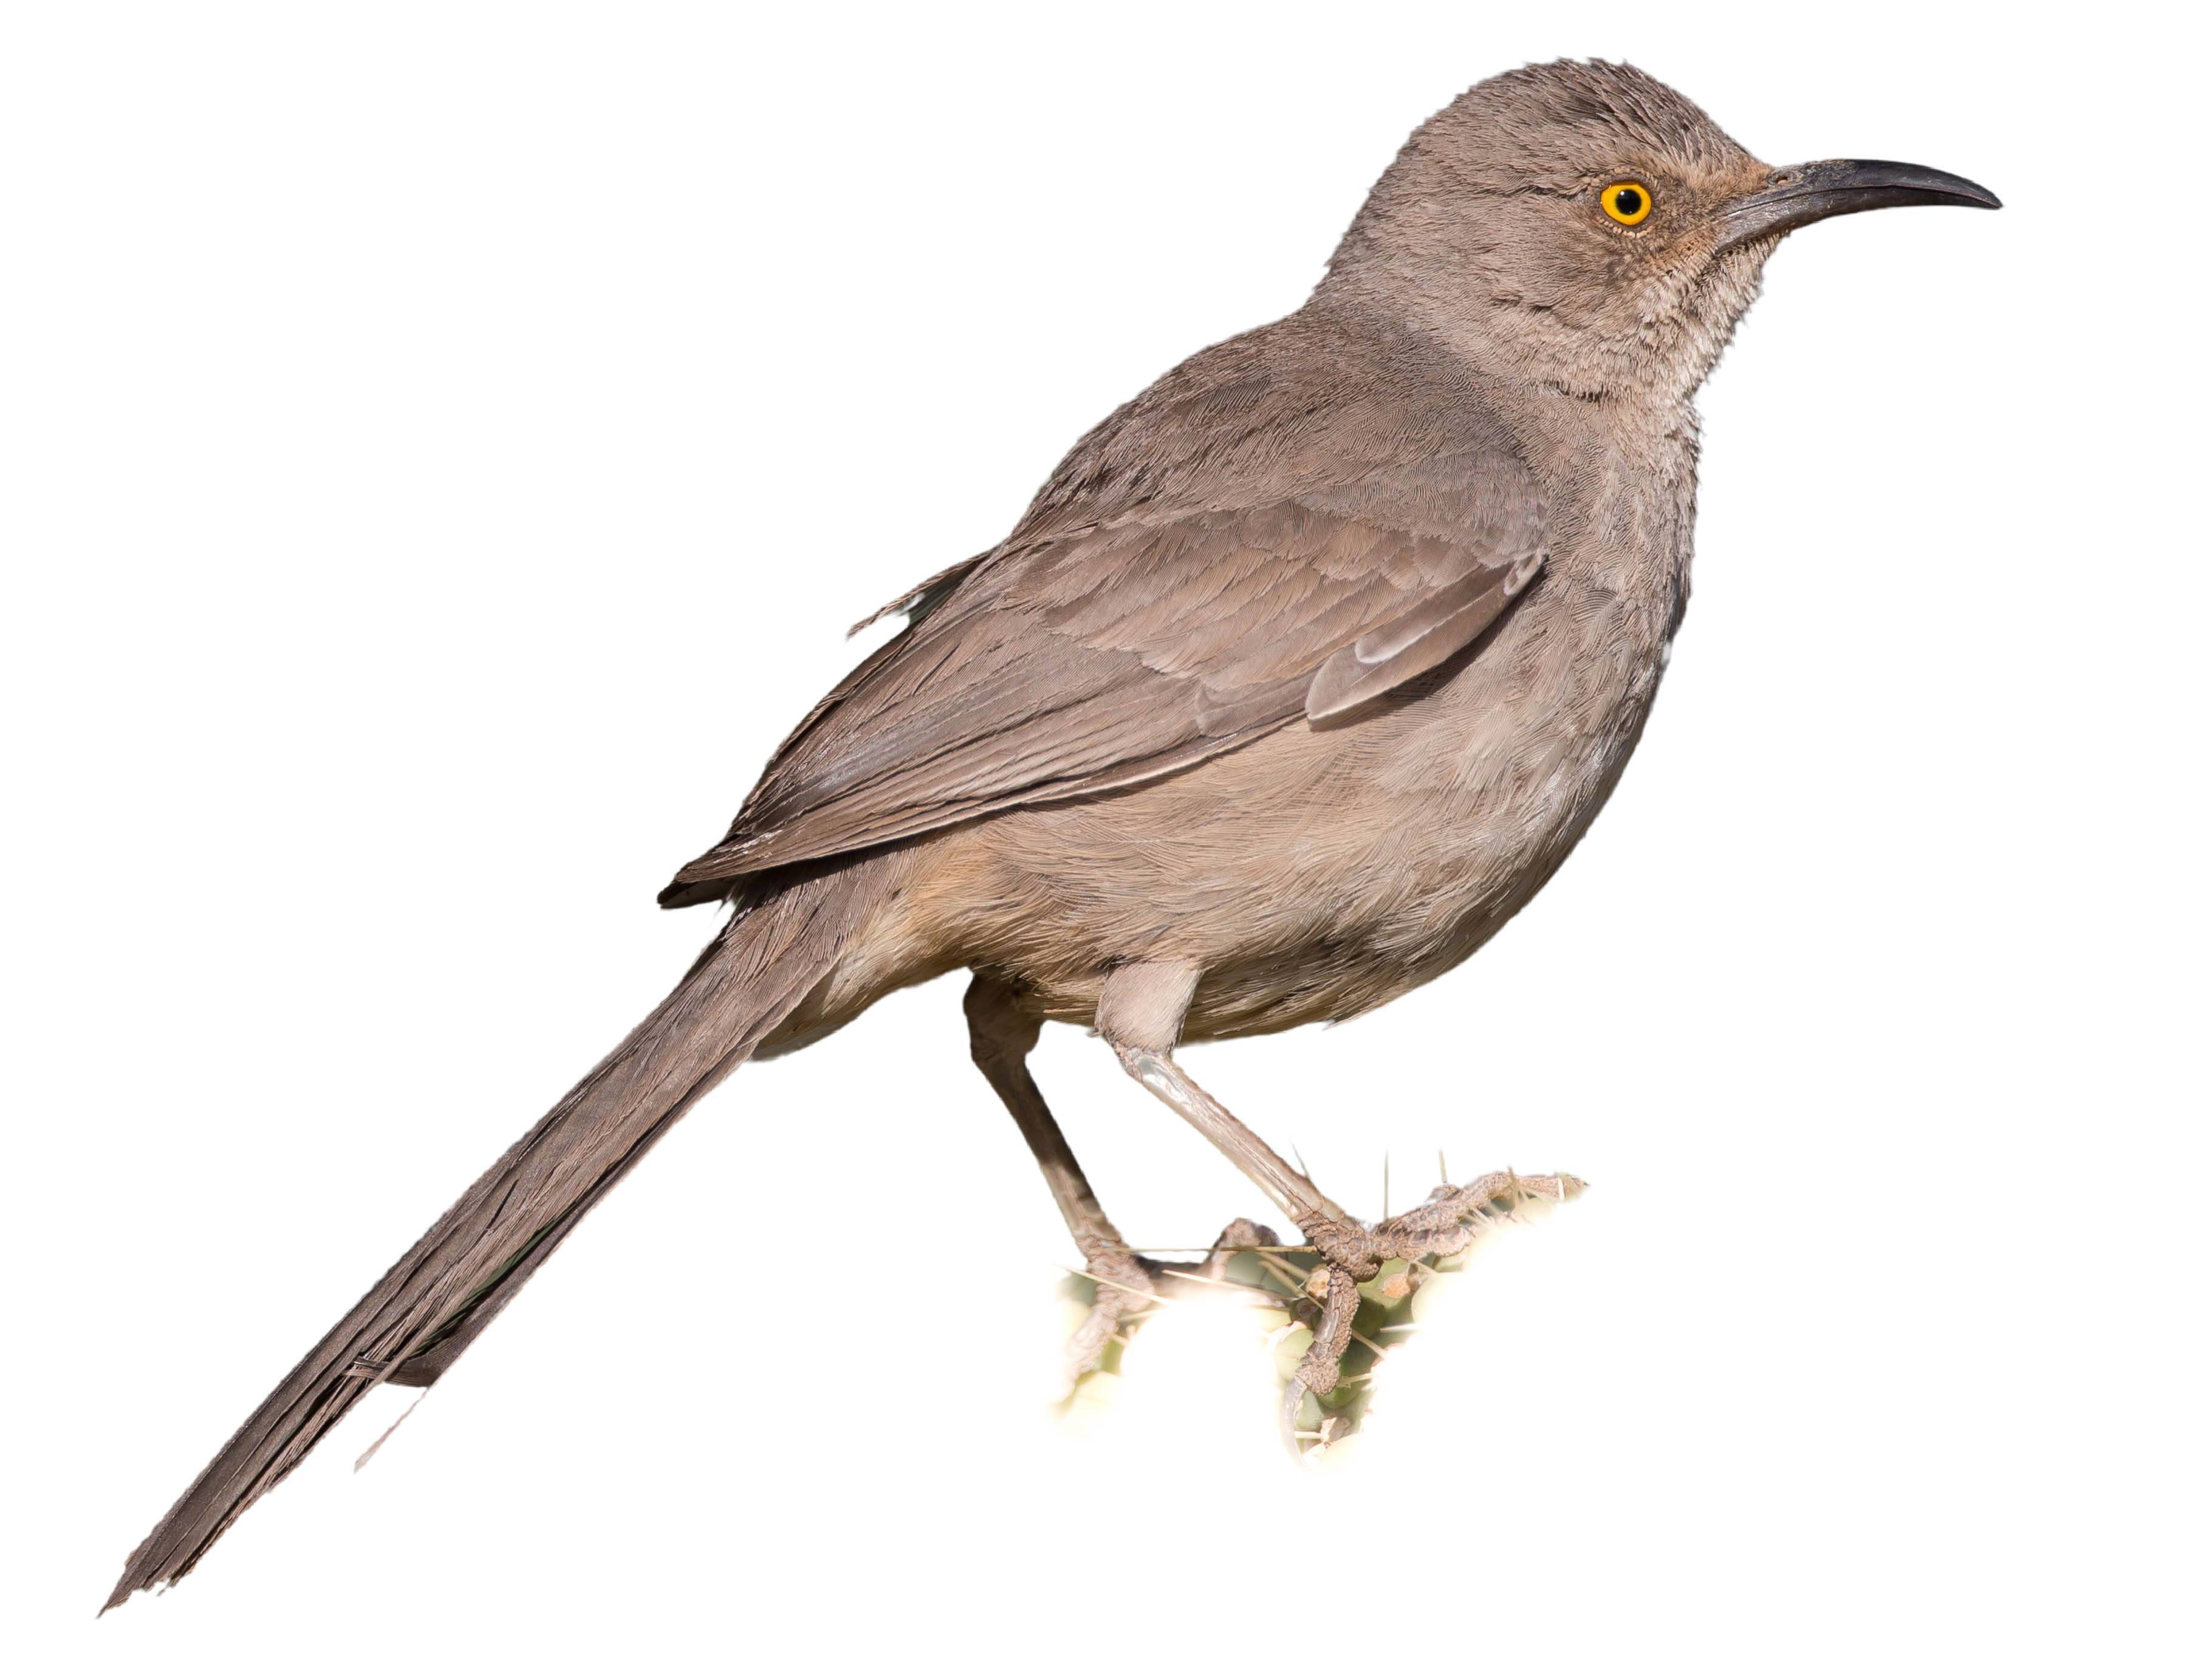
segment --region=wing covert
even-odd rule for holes
[[[1525,466],[1492,454],[1461,459],[1455,475],[1475,486],[1472,499],[1400,529],[1370,522],[1368,489],[1316,492],[1273,504],[1100,526],[1025,549],[999,548],[916,589],[910,627],[857,668],[784,744],[721,844],[681,871],[663,901],[679,904],[720,896],[715,884],[762,870],[897,840],[1000,810],[1134,784],[1199,763],[1301,718],[1339,719],[1467,649],[1499,617],[1541,568],[1546,513]]]

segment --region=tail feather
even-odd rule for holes
[[[736,916],[663,1004],[483,1175],[270,1395],[134,1553],[105,1607],[118,1606],[134,1591],[182,1578],[244,1510],[286,1475],[368,1391],[381,1382],[426,1387],[439,1378],[595,1204],[694,1103],[751,1054],[836,963],[856,907],[845,881],[833,875],[796,884]]]

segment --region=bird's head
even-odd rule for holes
[[[1446,338],[1492,371],[1589,399],[1639,394],[1678,402],[1701,383],[1756,293],[1765,259],[1784,234],[1815,220],[1881,207],[1929,203],[1997,208],[1997,198],[1970,181],[1925,167],[1890,162],[1832,160],[1776,169],[1755,159],[1681,94],[1628,64],[1563,61],[1524,68],[1478,84],[1418,129],[1376,186],[1336,252],[1320,294],[1359,299]]]

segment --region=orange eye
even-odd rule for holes
[[[1649,186],[1638,180],[1620,180],[1607,185],[1601,193],[1601,203],[1607,216],[1620,225],[1632,227],[1640,224],[1648,217],[1654,203]]]

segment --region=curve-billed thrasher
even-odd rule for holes
[[[975,1058],[1027,1136],[1094,1276],[1135,1291],[1146,1275],[1101,1210],[1024,1060],[1045,1019],[1094,1024],[1133,1075],[1250,1175],[1329,1262],[1323,1324],[1301,1380],[1323,1386],[1343,1346],[1341,1309],[1414,1219],[1448,1225],[1468,1188],[1375,1230],[1355,1222],[1191,1080],[1172,1054],[1178,1042],[1263,1033],[1374,1008],[1462,961],[1529,900],[1588,829],[1642,732],[1686,597],[1698,437],[1691,399],[1755,294],[1765,260],[1785,233],[1833,215],[1910,204],[1999,204],[1976,184],[1914,166],[1844,160],[1775,170],[1754,160],[1684,98],[1632,67],[1562,61],[1483,82],[1419,128],[1378,182],[1301,310],[1190,358],[1081,440],[1002,544],[924,582],[884,610],[907,624],[822,701],[778,750],[723,842],[678,872],[663,904],[730,903],[727,924],[665,1002],[483,1176],[275,1390],[131,1558],[110,1602],[188,1571],[224,1529],[379,1382],[433,1382],[605,1193],[698,1099],[741,1062],[816,1042],[894,989],[965,967]]]

